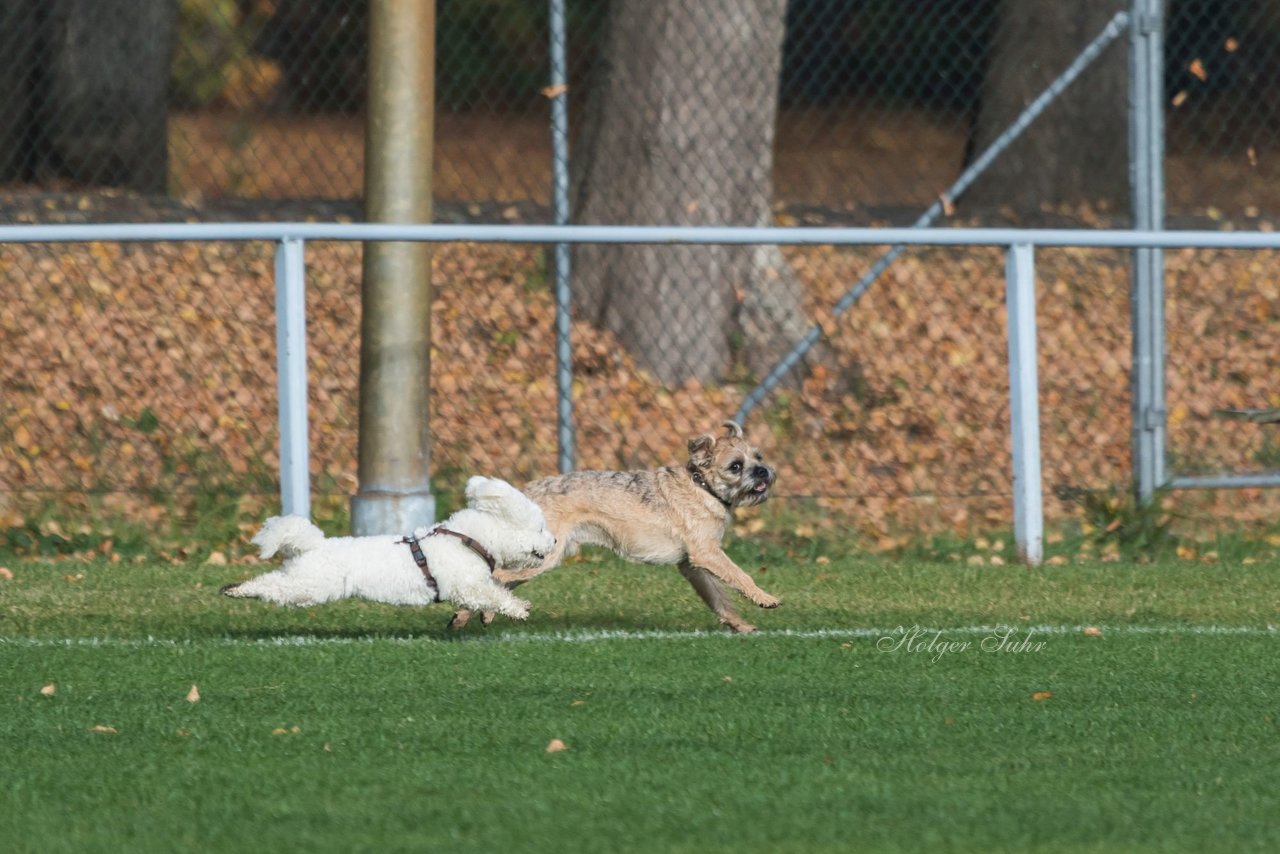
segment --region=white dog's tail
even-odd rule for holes
[[[304,517],[291,515],[280,517],[273,517],[267,520],[261,530],[253,537],[252,543],[260,547],[260,558],[265,560],[277,555],[289,559],[319,547],[325,540],[323,532]]]

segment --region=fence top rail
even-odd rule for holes
[[[456,242],[542,244],[565,243],[687,244],[711,245],[869,245],[998,246],[1029,245],[1047,247],[1280,249],[1280,232],[1244,231],[974,228],[717,227],[705,226],[424,224],[245,222],[241,223],[164,223],[0,225],[0,243],[243,241],[314,240],[337,241]]]

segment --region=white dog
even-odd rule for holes
[[[544,515],[537,505],[504,480],[471,477],[465,491],[468,506],[434,527],[417,529],[410,538],[393,535],[326,539],[319,529],[300,516],[272,517],[253,539],[263,560],[279,554],[285,559],[282,568],[221,589],[226,596],[263,599],[280,605],[307,606],[356,596],[388,604],[426,605],[445,600],[460,608],[493,610],[518,620],[528,617],[528,604],[492,578],[494,567],[537,567],[555,547],[555,538],[547,529]]]

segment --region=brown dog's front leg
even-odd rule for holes
[[[721,550],[717,548],[696,553],[690,552],[688,559],[691,564],[705,570],[740,592],[759,607],[769,609],[778,607],[781,603],[780,599],[767,593],[757,586],[754,580],[740,568]]]

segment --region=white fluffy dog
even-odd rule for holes
[[[493,610],[516,619],[526,619],[529,605],[491,577],[495,567],[531,567],[539,565],[556,544],[539,507],[506,481],[476,476],[469,480],[465,492],[468,506],[434,527],[417,529],[411,537],[385,536],[325,538],[319,529],[300,516],[271,517],[253,539],[263,560],[279,554],[285,559],[282,568],[221,589],[225,595],[242,598],[258,598],[282,605],[309,606],[352,596],[390,604],[425,605],[446,600],[460,608]]]

